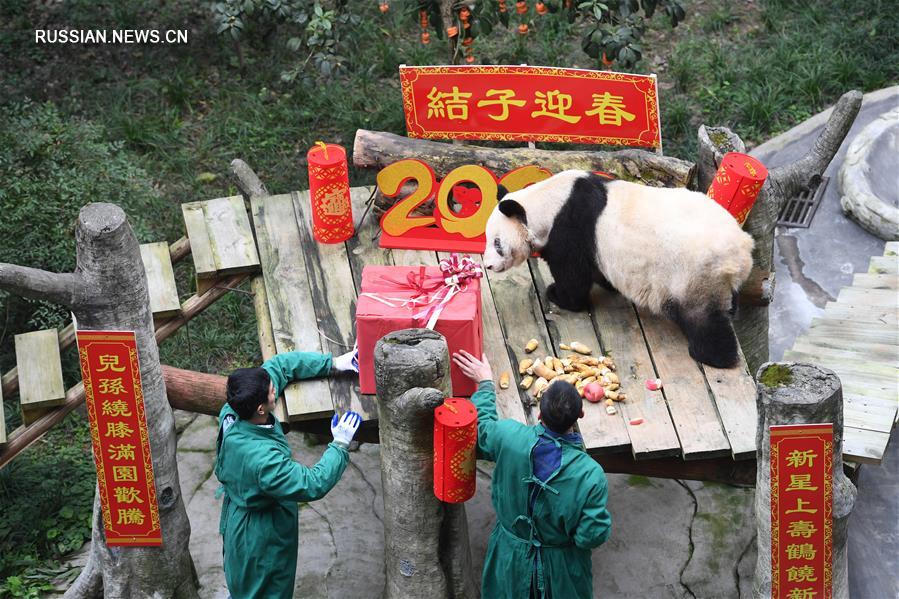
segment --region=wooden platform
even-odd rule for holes
[[[890,242],[885,245],[884,255],[872,258],[868,273],[855,273],[852,286],[841,289],[836,302],[828,302],[822,317],[813,319],[810,329],[797,339],[792,349],[785,352],[784,359],[818,364],[832,370],[840,377],[843,387],[844,409],[844,461],[881,464],[896,419],[899,400],[899,290],[899,242]]]
[[[617,456],[628,462],[666,458],[673,464],[696,460],[696,466],[722,457],[729,463],[755,456],[756,407],[754,382],[743,364],[737,369],[721,370],[700,366],[688,356],[686,340],[672,323],[637,311],[619,296],[595,289],[593,313],[571,313],[545,303],[544,291],[551,278],[544,262],[532,259],[529,263],[503,273],[487,272],[481,289],[485,348],[497,377],[507,370],[518,383],[517,362],[525,356],[523,349],[530,337],[540,340],[540,347],[534,355],[567,355],[557,346],[576,340],[614,357],[627,401],[618,404],[619,414],[610,417],[601,404],[585,404],[586,415],[579,424],[587,448],[593,456]],[[300,350],[346,352],[354,337],[355,302],[364,266],[372,264],[437,264],[441,256],[433,252],[382,249],[377,246],[377,221],[369,217],[356,235],[344,244],[328,245],[313,242],[308,221],[309,200],[306,192],[262,198],[253,202],[252,213],[272,322],[272,332],[279,351]],[[361,396],[353,379],[338,379],[301,382],[287,398],[290,421],[308,421],[328,416],[334,407],[357,409],[369,420],[378,418],[374,397]],[[502,416],[532,423],[536,410],[530,409],[531,396],[514,385],[499,393],[498,406]],[[370,188],[354,188],[352,192],[355,219],[360,220]],[[663,379],[663,391],[646,391],[644,380],[657,377]]]

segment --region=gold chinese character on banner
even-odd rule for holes
[[[111,379],[100,379],[99,384],[99,392],[103,394],[119,395],[126,392],[124,387],[122,377]]]
[[[800,588],[795,588],[790,590],[789,594],[787,596],[788,599],[813,599],[817,596],[817,592],[812,588],[798,589]]]
[[[124,444],[116,445],[112,444],[108,447],[109,459],[114,460],[124,459],[127,460],[131,460],[135,459],[135,445],[129,444]]]
[[[797,450],[793,450],[787,457],[787,464],[793,467],[799,467],[807,464],[809,467],[813,467],[813,460],[819,456],[812,450],[801,451]]]
[[[578,122],[583,117],[564,114],[571,108],[573,102],[571,95],[563,94],[558,90],[548,90],[545,92],[535,92],[535,103],[542,108],[531,113],[531,117],[545,116],[559,119],[571,124]]]
[[[453,120],[468,120],[468,99],[472,97],[472,93],[460,92],[457,86],[454,85],[451,92],[440,92],[434,86],[427,96],[429,101],[428,106],[428,118],[438,117]]]
[[[592,94],[593,103],[592,110],[585,111],[585,114],[589,116],[598,115],[600,125],[609,125],[620,126],[623,120],[630,122],[636,119],[636,115],[626,111],[623,101],[623,96],[613,96],[608,91],[602,94]]]
[[[503,121],[509,119],[509,106],[523,107],[526,103],[525,100],[513,100],[515,93],[513,89],[489,89],[486,93],[487,98],[497,96],[499,99],[489,100],[480,100],[477,104],[478,109],[486,106],[501,105],[501,112],[497,115],[489,114],[488,117],[497,121]]]
[[[121,416],[132,416],[129,405],[124,400],[105,400],[102,402],[101,411],[102,415],[114,417]]]
[[[813,560],[815,557],[817,552],[813,544],[789,544],[786,551],[788,559],[794,560],[797,559]]]
[[[118,510],[118,519],[117,523],[122,525],[135,524],[142,525],[144,521],[145,517],[144,513],[138,508],[126,508]]]
[[[105,434],[106,437],[123,438],[131,436],[134,432],[125,422],[107,422],[107,430]]]
[[[140,497],[140,490],[133,487],[116,487],[114,490],[116,500],[120,503],[138,503],[143,504],[144,502]]]
[[[134,466],[113,466],[112,470],[114,482],[137,482],[137,468]]]
[[[785,514],[798,513],[807,513],[814,514],[819,510],[817,508],[813,509],[804,507],[805,505],[809,505],[812,503],[809,501],[805,501],[801,498],[797,498],[797,505],[796,509],[788,510],[784,512]]]
[[[814,568],[813,566],[805,565],[795,567],[790,567],[787,569],[788,579],[789,582],[813,582],[817,581]]]
[[[786,491],[806,490],[810,491],[814,491],[819,488],[816,486],[811,486],[811,474],[790,474],[790,483],[786,489]]]
[[[124,365],[119,367],[120,357],[116,355],[99,355],[99,362],[101,367],[96,372],[104,372],[108,370],[115,372],[123,372],[125,369]]]
[[[804,521],[796,521],[790,523],[787,532],[792,537],[798,537],[809,538],[818,531],[814,526],[812,522]]]

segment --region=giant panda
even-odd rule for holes
[[[690,355],[699,362],[722,368],[735,366],[738,360],[738,346],[731,322],[738,289],[748,277],[752,264],[753,240],[724,208],[703,194],[679,188],[657,188],[619,180],[609,181],[587,171],[568,170],[525,188],[508,194],[500,185],[497,206],[487,220],[484,265],[488,270],[500,272],[524,262],[535,250],[547,262],[555,282],[547,288],[547,297],[561,308],[575,311],[589,309],[591,287],[594,282],[619,293],[635,304],[673,320],[687,336]]]

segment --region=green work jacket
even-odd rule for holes
[[[496,514],[496,524],[490,538],[482,579],[482,598],[487,599],[528,599],[533,586],[536,597],[558,599],[588,599],[593,597],[591,550],[608,540],[612,519],[607,509],[607,480],[601,467],[578,445],[559,437],[548,436],[542,425],[528,426],[511,419],[498,420],[495,404],[496,395],[492,381],[481,381],[472,399],[478,411],[478,457],[496,462],[492,483],[492,501]],[[544,483],[534,476],[531,453],[541,435],[549,438],[562,449],[561,465]],[[529,499],[535,485],[537,490],[532,510]]]
[[[347,450],[331,442],[316,466],[310,468],[293,461],[290,448],[279,423],[272,416],[268,427],[237,419],[220,431],[215,471],[225,495],[220,520],[220,532],[223,536],[224,570],[229,591],[234,599],[289,598],[293,596],[298,546],[298,502],[310,502],[324,497],[339,480],[347,465],[349,457]],[[279,394],[290,380],[326,375],[330,368],[331,356],[304,352],[293,352],[277,355],[263,364]],[[220,413],[220,423],[230,422],[235,413],[226,403]]]

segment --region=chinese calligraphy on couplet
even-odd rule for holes
[[[161,546],[161,532],[135,339],[134,332],[78,331],[77,338],[94,454],[107,546]]]
[[[832,540],[831,536],[833,435],[831,424],[771,426],[770,434],[771,452],[772,596],[778,598],[829,599],[832,595]]]
[[[399,70],[409,137],[598,143],[658,148],[660,141],[657,89],[654,76],[559,68],[517,66],[474,66],[404,67]]]

